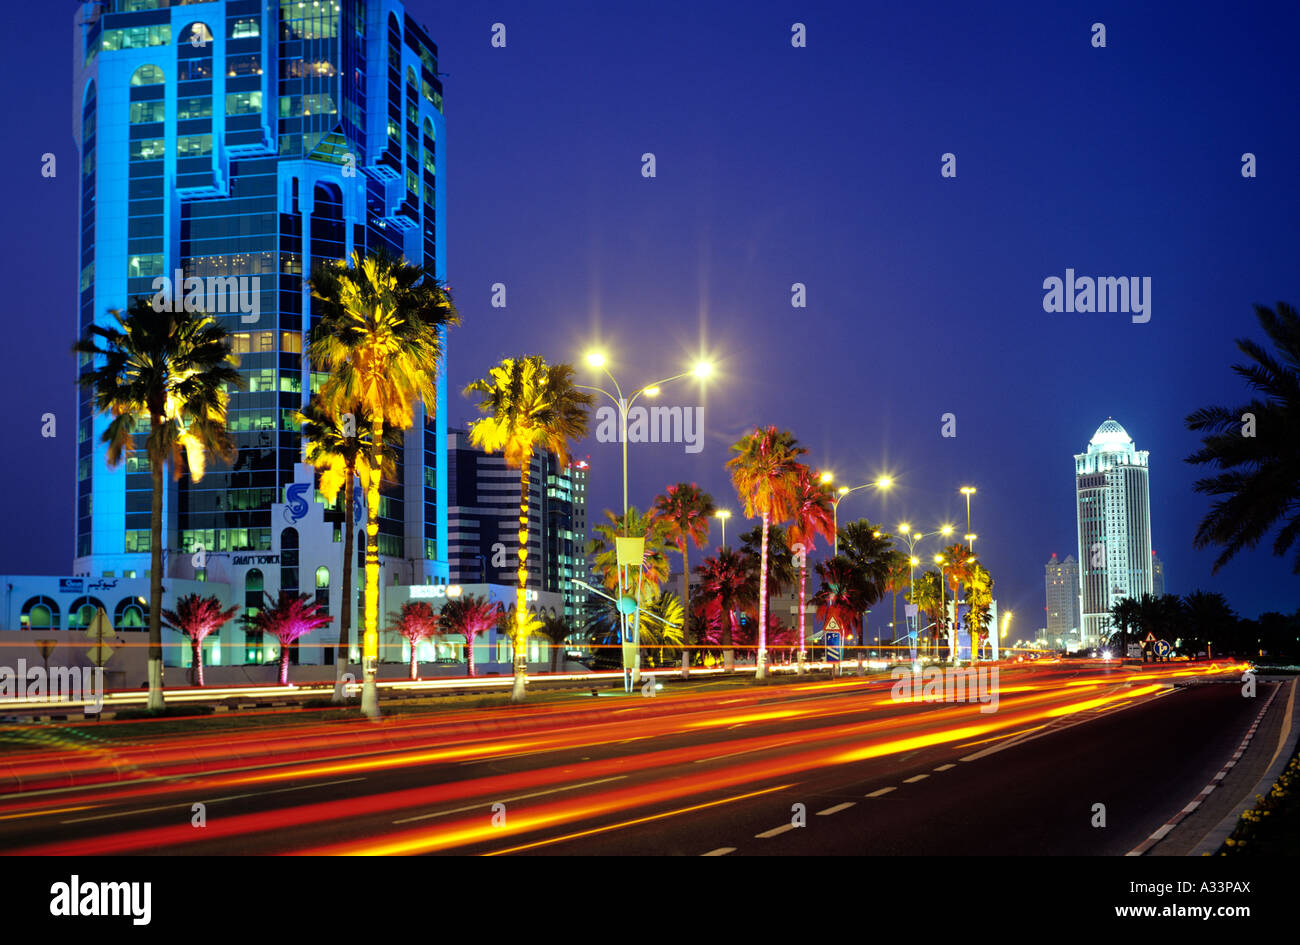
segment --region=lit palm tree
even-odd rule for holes
[[[258,610],[255,615],[243,617],[244,622],[255,632],[268,633],[276,637],[280,644],[279,684],[288,685],[288,669],[291,649],[301,637],[330,623],[332,618],[322,612],[323,606],[306,595],[282,591],[278,600],[265,593],[267,606]]]
[[[912,575],[912,567],[910,563],[910,557],[907,553],[897,550],[893,550],[888,554],[885,592],[892,595],[893,614],[891,628],[895,640],[898,639],[897,630],[897,607],[899,595],[909,588]]]
[[[739,498],[743,501],[746,517],[760,516],[762,523],[762,540],[760,558],[759,617],[759,632],[756,678],[766,678],[767,638],[768,533],[771,525],[785,523],[793,515],[797,502],[800,463],[797,458],[808,451],[798,445],[792,434],[771,426],[765,429],[755,429],[730,447],[735,454],[727,463]]]
[[[426,601],[413,601],[407,600],[397,613],[389,614],[390,627],[410,643],[410,653],[409,678],[415,680],[418,676],[418,644],[423,640],[432,639],[439,630],[440,616]]]
[[[682,590],[680,602],[683,607],[690,601],[690,588],[689,543],[694,542],[697,548],[703,548],[708,541],[710,520],[715,510],[714,499],[693,483],[678,483],[667,487],[666,493],[656,496],[651,514],[661,526],[666,540],[677,548],[683,559]],[[682,650],[681,665],[683,678],[689,675],[690,651],[685,644]],[[683,643],[689,645],[689,635],[683,631]]]
[[[395,456],[402,443],[401,432],[393,428],[386,428],[384,449],[377,458],[370,448],[371,430],[356,424],[357,408],[338,413],[318,397],[313,397],[298,415],[302,437],[305,443],[305,460],[320,472],[320,492],[331,502],[335,502],[341,487],[344,491],[343,514],[344,538],[339,638],[336,648],[336,676],[333,702],[342,702],[346,699],[345,678],[349,660],[349,646],[354,606],[353,580],[355,531],[357,512],[355,484],[358,475],[363,483],[369,484],[376,463],[381,465],[381,477],[392,477],[395,472]]]
[[[1197,481],[1194,488],[1203,494],[1225,497],[1214,502],[1196,531],[1195,547],[1219,546],[1223,549],[1212,567],[1215,574],[1244,547],[1252,548],[1276,526],[1272,552],[1281,557],[1300,541],[1300,406],[1300,313],[1291,305],[1280,301],[1274,310],[1256,304],[1255,314],[1277,353],[1250,339],[1237,339],[1237,347],[1250,361],[1232,368],[1257,394],[1249,403],[1230,409],[1222,406],[1207,407],[1190,414],[1185,421],[1189,429],[1202,435],[1203,447],[1186,460],[1191,464],[1213,464],[1220,472]],[[1293,572],[1300,575],[1300,548],[1293,562]]]
[[[539,355],[505,359],[486,376],[466,387],[466,394],[480,393],[479,411],[488,414],[470,425],[469,441],[489,453],[503,452],[507,466],[520,470],[519,553],[516,613],[519,621],[514,629],[514,682],[511,699],[516,703],[525,699],[527,674],[525,614],[528,570],[527,563],[531,469],[533,454],[540,449],[554,453],[561,465],[567,464],[569,443],[586,435],[591,396],[577,389],[573,382],[574,370],[569,364],[548,365]]]
[[[500,604],[474,595],[465,595],[449,599],[440,612],[442,630],[444,634],[457,633],[465,637],[465,651],[468,675],[472,677],[476,676],[473,654],[473,642],[475,637],[498,624],[503,609]]]
[[[894,552],[891,537],[879,526],[864,518],[853,521],[840,528],[838,533],[840,554],[846,557],[859,574],[868,589],[869,607],[882,598],[887,591]]]
[[[820,582],[819,588],[810,601],[816,606],[817,617],[824,623],[833,618],[847,631],[860,632],[862,617],[867,609],[878,599],[879,594],[865,578],[862,572],[844,553],[817,563],[815,570]]]
[[[144,434],[152,485],[150,529],[150,592],[148,670],[148,709],[161,712],[163,664],[161,631],[163,563],[162,509],[164,464],[171,461],[175,479],[180,477],[182,451],[192,480],[198,482],[204,474],[207,452],[229,461],[235,455],[235,445],[226,428],[228,385],[241,385],[237,357],[231,353],[229,334],[214,319],[200,312],[155,312],[147,299],[135,298],[125,313],[111,310],[116,327],[92,325],[73,350],[87,357],[78,384],[93,391],[95,411],[113,416],[101,439],[108,445],[106,457],[110,468],[118,465],[127,449],[136,449],[137,436]]]
[[[562,616],[552,614],[548,611],[541,614],[541,627],[537,631],[549,641],[551,653],[551,671],[555,673],[558,669],[558,657],[566,642],[569,638],[578,632],[578,628]]]
[[[641,645],[658,649],[661,653],[666,648],[674,648],[682,645],[684,632],[684,611],[675,593],[655,592],[643,595],[638,607],[641,623],[640,635]],[[587,629],[599,650],[616,650],[621,648],[621,614],[615,601],[599,597],[589,603]],[[602,658],[602,665],[610,661]]]
[[[835,536],[833,501],[831,487],[804,465],[800,471],[800,475],[793,518],[786,535],[792,547],[804,546],[797,556],[799,567],[798,626],[798,672],[803,674],[806,650],[805,610],[807,567],[807,555],[815,550],[816,537],[820,536],[829,542],[833,541]]]
[[[206,637],[230,621],[239,610],[237,605],[224,610],[217,596],[201,596],[197,594],[189,594],[178,599],[175,611],[164,609],[163,614],[168,626],[188,636],[191,642],[196,686],[205,686],[202,645]]]
[[[630,506],[626,516],[620,516],[609,510],[605,510],[606,523],[593,526],[596,537],[590,541],[590,553],[593,557],[592,569],[606,588],[616,592],[620,587],[615,539],[621,537],[640,537],[645,539],[641,567],[642,594],[656,593],[669,576],[669,566],[667,556],[668,543],[663,522],[651,513],[642,514],[635,506]]]
[[[754,570],[748,556],[722,547],[715,558],[708,558],[696,568],[698,592],[694,604],[695,611],[704,621],[708,631],[723,648],[725,670],[730,673],[734,668],[733,635],[736,611],[753,606],[758,600],[758,588],[754,578]]]
[[[407,429],[413,424],[415,403],[422,401],[428,413],[436,407],[437,375],[443,357],[445,330],[460,321],[446,289],[424,270],[384,255],[354,254],[352,268],[341,262],[321,267],[311,280],[312,296],[320,302],[321,318],[311,332],[309,357],[314,370],[329,373],[320,395],[338,416],[355,406],[361,412],[357,424],[369,426],[371,447],[381,458],[380,465],[372,462],[366,490],[365,603],[363,642],[364,680],[361,710],[373,718],[379,714],[376,680],[379,634],[379,528],[382,463],[386,428]]]
[[[975,663],[978,659],[980,633],[988,627],[992,597],[992,578],[988,571],[975,561],[970,567],[965,585],[965,602],[967,606],[967,627],[970,638],[970,647],[971,661]]]

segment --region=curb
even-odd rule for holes
[[[1297,741],[1300,736],[1300,725],[1296,725],[1295,712],[1297,690],[1300,680],[1292,679],[1288,705],[1291,730],[1290,736],[1276,759],[1253,789],[1247,794],[1247,798],[1232,812],[1224,817],[1200,842],[1190,853],[1191,856],[1214,855],[1237,826],[1242,813],[1255,807],[1257,795],[1267,795],[1290,761],[1296,750]]]

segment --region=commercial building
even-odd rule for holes
[[[1052,646],[1069,648],[1078,645],[1080,628],[1079,569],[1074,555],[1069,555],[1062,561],[1054,552],[1045,567],[1047,634]]]
[[[1153,593],[1148,453],[1136,449],[1133,440],[1119,423],[1109,417],[1097,430],[1084,453],[1075,455],[1080,595],[1081,646],[1097,646],[1110,623],[1110,609],[1121,598]]]

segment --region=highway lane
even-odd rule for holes
[[[890,680],[826,680],[642,699],[613,697],[507,710],[479,710],[392,719],[378,726],[352,722],[212,735],[154,738],[92,758],[48,756],[11,760],[7,774],[28,786],[0,796],[0,847],[7,851],[59,853],[490,852],[518,847],[539,852],[704,852],[704,841],[748,852],[756,834],[772,828],[773,805],[789,810],[791,792],[807,794],[809,826],[769,838],[804,844],[814,825],[859,815],[867,799],[847,797],[852,788],[927,774],[871,801],[885,801],[897,791],[925,792],[956,769],[927,773],[926,767],[975,765],[954,760],[1047,725],[1059,725],[1138,700],[1169,701],[1171,667],[1144,671],[1092,664],[1003,668],[998,712],[981,714],[978,704],[900,704],[890,700]],[[838,845],[812,852],[862,852],[853,830]],[[191,805],[207,804],[207,827],[191,827]],[[1064,738],[1064,732],[1035,740],[1016,752]],[[1231,729],[1220,705],[1213,728]]]

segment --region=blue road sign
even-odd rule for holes
[[[826,657],[828,661],[833,662],[841,661],[842,656],[841,651],[842,638],[840,632],[834,631],[827,631],[824,635],[826,650]]]

